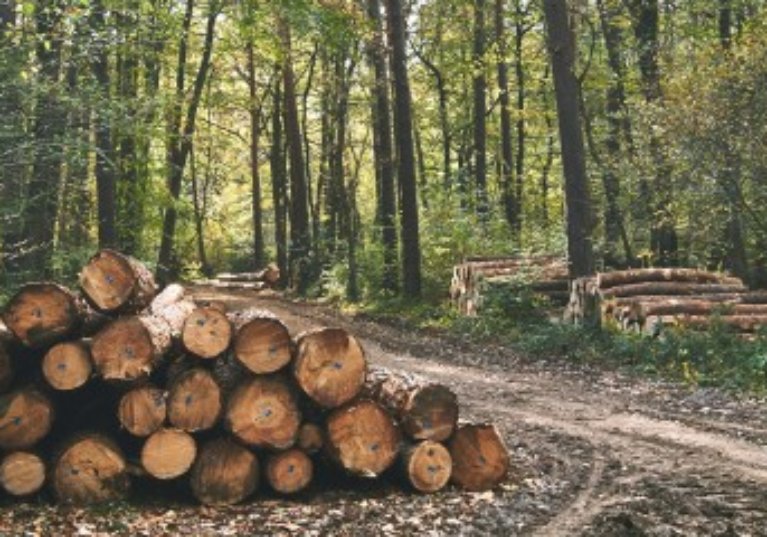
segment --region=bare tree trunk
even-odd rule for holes
[[[279,66],[277,66],[273,94],[272,117],[272,143],[270,161],[273,200],[275,224],[275,239],[277,254],[277,263],[280,270],[280,287],[286,287],[288,278],[287,235],[287,196],[284,139],[282,125],[282,79]]]
[[[421,295],[421,257],[419,235],[417,192],[413,139],[412,132],[413,127],[410,90],[407,67],[406,42],[406,21],[403,16],[401,0],[386,0],[388,29],[392,51],[391,62],[395,98],[394,113],[394,135],[397,148],[398,166],[398,179],[402,198],[401,211],[403,282],[403,289],[405,296],[416,298]]]
[[[474,0],[474,13],[473,78],[473,104],[474,146],[475,182],[477,201],[477,213],[482,219],[486,218],[488,210],[487,194],[486,131],[486,85],[484,56],[485,52],[485,0]]]
[[[575,48],[574,37],[569,26],[567,0],[544,0],[544,9],[557,105],[561,146],[565,180],[565,192],[567,208],[567,222],[568,250],[571,277],[587,276],[593,272],[593,258],[591,238],[591,213],[590,190],[586,173],[584,147],[578,99],[579,89],[574,71],[575,59]]]
[[[516,105],[518,117],[516,123],[517,145],[517,152],[515,161],[516,167],[515,173],[516,177],[516,203],[519,210],[519,216],[516,222],[517,226],[515,231],[517,236],[521,236],[524,181],[526,172],[527,136],[527,129],[525,117],[526,109],[526,77],[523,51],[524,37],[529,30],[525,21],[527,13],[522,6],[522,0],[516,0],[515,45],[515,57],[516,97]]]
[[[251,39],[247,46],[248,72],[250,131],[250,161],[252,192],[252,202],[253,246],[254,250],[253,259],[253,269],[259,269],[265,266],[265,259],[262,212],[261,203],[261,183],[259,161],[259,145],[261,125],[261,105],[257,98],[256,91],[257,90],[254,51],[254,45]]]
[[[509,77],[508,73],[506,32],[505,19],[505,0],[495,0],[495,34],[498,50],[497,70],[499,92],[501,129],[501,141],[500,178],[505,216],[512,232],[516,233],[519,229],[519,211],[514,184],[513,151],[511,109],[511,102],[509,92]]]

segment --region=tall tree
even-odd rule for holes
[[[488,211],[487,190],[487,162],[486,147],[487,139],[486,116],[486,101],[487,87],[485,71],[485,0],[474,0],[473,87],[474,160],[475,172],[475,183],[477,199],[477,211],[480,217],[484,217]]]
[[[250,120],[250,147],[251,195],[251,205],[253,232],[253,264],[255,270],[265,266],[265,257],[262,208],[261,201],[261,182],[259,160],[262,111],[261,103],[257,95],[256,66],[254,44],[252,36],[246,46],[248,72],[247,70],[249,103],[248,109]]]
[[[508,223],[513,232],[518,236],[520,231],[520,217],[514,182],[511,101],[509,91],[509,80],[507,56],[508,50],[505,13],[505,0],[495,0],[495,36],[497,47],[497,74],[499,91],[501,142],[500,178],[505,216]]]
[[[416,176],[412,127],[413,127],[410,88],[407,67],[406,40],[406,21],[403,15],[401,0],[386,0],[387,23],[392,54],[390,59],[394,90],[394,136],[397,149],[397,171],[401,197],[401,228],[403,279],[403,290],[406,297],[418,297],[421,293],[421,260]]]
[[[544,0],[544,10],[557,106],[561,149],[565,180],[565,195],[567,210],[567,225],[568,251],[571,277],[577,277],[591,274],[594,268],[592,246],[591,204],[588,178],[586,174],[584,144],[579,112],[578,83],[574,70],[575,64],[575,45],[573,33],[569,22],[567,0]]]
[[[288,206],[286,179],[287,172],[285,164],[284,138],[282,124],[282,82],[281,69],[278,64],[275,68],[275,78],[272,96],[272,122],[270,162],[275,228],[275,239],[277,259],[277,264],[280,270],[280,287],[286,287],[288,280],[287,225],[287,204]]]
[[[367,0],[368,13],[373,25],[373,36],[367,47],[368,60],[374,72],[373,103],[372,109],[373,121],[374,153],[378,200],[378,214],[384,253],[384,265],[382,286],[385,290],[396,291],[398,282],[397,266],[396,198],[392,141],[388,72],[386,62],[381,15],[381,8],[379,0]]]

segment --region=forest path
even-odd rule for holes
[[[506,348],[477,346],[394,325],[345,316],[329,308],[247,293],[197,289],[196,298],[220,300],[235,308],[256,304],[276,312],[294,333],[321,325],[343,326],[360,338],[372,363],[421,374],[451,386],[459,394],[463,418],[495,420],[504,434],[516,465],[510,483],[489,504],[474,515],[497,517],[478,526],[469,523],[462,531],[471,529],[542,535],[767,535],[767,408],[762,401],[735,399],[716,390],[690,390],[681,386],[628,377],[612,372],[574,367],[562,361],[530,360]]]

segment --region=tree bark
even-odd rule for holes
[[[253,265],[254,271],[263,268],[266,263],[264,247],[263,224],[261,201],[261,182],[259,160],[260,144],[261,107],[256,94],[256,72],[254,52],[254,44],[251,40],[247,46],[248,77],[250,130],[250,162],[252,193],[252,205],[253,245],[254,252],[253,257]]]
[[[487,139],[486,116],[487,85],[485,74],[485,0],[474,0],[473,57],[473,123],[474,145],[475,180],[477,211],[478,216],[484,220],[487,216],[488,209],[487,194],[487,162],[486,147]]]
[[[276,70],[275,84],[273,92],[272,119],[272,138],[270,162],[275,225],[275,239],[277,254],[277,262],[280,274],[279,287],[286,287],[289,272],[288,268],[287,245],[287,198],[286,175],[282,113],[282,85],[279,65]]]
[[[509,91],[509,81],[507,57],[508,49],[506,38],[505,11],[505,0],[495,0],[495,35],[498,49],[497,72],[499,93],[501,129],[501,146],[500,179],[505,214],[507,222],[514,233],[518,232],[520,215],[514,183],[513,150],[511,110],[511,103]]]

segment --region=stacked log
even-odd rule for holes
[[[739,333],[752,333],[767,325],[767,295],[762,292],[750,292],[740,279],[721,273],[685,268],[655,268],[618,271],[598,274],[594,277],[577,279],[572,283],[570,301],[565,315],[573,322],[590,324],[658,336],[666,327],[681,326],[696,329],[708,329],[715,323],[719,323]]]
[[[280,270],[276,264],[271,263],[264,268],[254,272],[224,273],[220,273],[209,279],[196,282],[201,285],[205,285],[221,289],[229,289],[252,290],[258,291],[266,289],[274,289],[280,284],[281,276]]]
[[[461,314],[468,316],[476,316],[481,309],[486,294],[494,289],[503,288],[518,293],[527,291],[545,298],[554,306],[565,306],[569,297],[569,278],[567,261],[557,256],[515,256],[503,258],[469,258],[454,267],[450,288],[450,298]]]
[[[458,399],[447,386],[369,365],[361,342],[340,328],[323,328],[295,335],[272,312],[251,308],[229,313],[221,304],[195,304],[180,285],[172,284],[158,293],[150,272],[141,262],[107,249],[92,257],[80,275],[81,294],[53,283],[36,283],[23,287],[4,308],[0,334],[0,487],[13,496],[29,496],[49,487],[61,503],[86,504],[127,498],[134,478],[183,482],[202,504],[225,505],[243,501],[258,491],[261,480],[277,494],[293,495],[309,488],[318,475],[331,476],[339,472],[370,480],[399,469],[405,483],[415,491],[433,494],[450,482],[474,491],[495,487],[508,473],[508,455],[499,435],[489,433],[484,426],[458,425]]]

